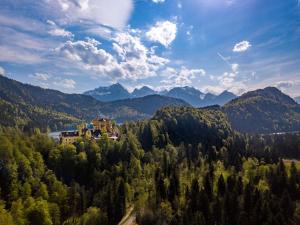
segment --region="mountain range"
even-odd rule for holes
[[[297,103],[300,104],[300,96],[298,97],[296,97],[294,98]]]
[[[181,99],[156,94],[107,102],[100,101],[90,96],[82,94],[67,94],[57,91],[21,83],[0,75],[0,125],[5,126],[17,126],[26,130],[30,130],[37,127],[43,129],[60,130],[78,123],[82,121],[89,121],[97,116],[109,117],[119,123],[150,118],[160,109],[168,106],[173,107],[177,107],[192,108],[192,105]],[[300,131],[300,105],[293,99],[276,88],[272,87],[265,88],[246,93],[230,101],[223,106],[209,106],[208,109],[218,110],[224,112],[229,120],[232,128],[240,132],[255,133],[272,133],[279,132]],[[194,88],[187,88],[174,89],[169,95],[177,97],[184,96],[194,96],[197,92]],[[233,96],[227,91],[218,96],[218,102]],[[135,90],[136,97],[143,93],[152,94],[149,89]],[[216,101],[216,97],[207,93],[202,99],[206,99],[212,101]],[[115,85],[116,89],[120,89],[120,85]],[[177,95],[173,93],[180,93]]]
[[[120,100],[111,102],[102,102],[86,95],[80,94],[67,94],[57,91],[21,83],[0,75],[0,125],[9,126],[17,126],[26,129],[30,129],[36,127],[44,129],[49,128],[52,130],[60,130],[82,121],[89,121],[98,115],[111,118],[121,123],[127,120],[133,120],[149,118],[161,107],[168,106],[191,106],[182,100],[165,96],[153,95],[140,98]]]
[[[215,95],[210,93],[203,93],[197,89],[193,87],[187,87],[189,86],[181,87],[177,87],[173,88],[168,91],[163,91],[159,92],[152,89],[146,86],[140,87],[142,88],[137,88],[131,93],[122,86],[122,85],[118,83],[107,87],[100,87],[90,91],[84,92],[83,94],[91,96],[98,100],[105,102],[109,101],[120,100],[131,98],[136,98],[143,97],[156,94],[158,95],[171,97],[183,100],[188,103],[194,107],[203,107],[213,105],[219,105],[223,106],[224,104],[237,97],[236,95],[228,91],[225,91],[219,95]]]

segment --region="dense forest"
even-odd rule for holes
[[[289,225],[300,223],[300,170],[298,162],[286,159],[300,159],[300,134],[268,135],[248,135],[235,132],[231,127],[224,113],[217,109],[200,110],[188,108],[164,108],[156,113],[153,119],[134,123],[126,123],[120,127],[121,136],[119,141],[110,141],[105,134],[98,141],[80,139],[73,145],[61,146],[37,129],[33,132],[25,133],[15,128],[0,127],[0,224],[15,225],[116,225],[131,208],[137,224],[142,225],[184,224],[211,225]]]
[[[235,99],[226,104],[223,108],[224,111],[227,115],[233,127],[238,131],[250,133],[260,133],[262,134],[279,132],[300,131],[300,105],[293,99],[289,96],[283,93],[279,89],[272,87],[267,87],[267,88],[249,92],[244,94],[238,98]]]

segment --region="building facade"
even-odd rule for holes
[[[91,123],[89,124],[84,123],[77,126],[77,130],[73,131],[65,131],[60,133],[60,143],[63,145],[73,144],[77,142],[79,138],[89,139],[87,140],[93,139],[97,140],[98,139],[102,136],[103,132],[107,133],[108,137],[113,140],[117,140],[119,137],[118,127],[114,126],[111,120],[103,118],[95,118],[97,119],[93,119]]]
[[[80,131],[64,131],[66,132],[61,132],[60,137],[60,143],[64,145],[67,145],[76,143],[79,137],[80,137],[79,132]]]
[[[111,133],[113,132],[113,128],[111,120],[103,118],[95,118],[97,119],[93,119],[91,123],[93,125],[94,129],[95,130],[106,131],[107,133]]]

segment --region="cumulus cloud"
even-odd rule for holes
[[[91,65],[96,65],[101,64],[105,65],[113,61],[113,57],[103,49],[96,47],[101,43],[94,39],[89,39],[85,40],[73,41],[68,41],[56,50],[64,54],[66,57],[72,60],[82,62]]]
[[[47,73],[37,73],[29,75],[29,78],[33,78],[31,79],[40,86],[46,88],[52,87],[50,88],[66,89],[70,90],[75,89],[76,85],[76,83],[73,79],[69,79],[58,76],[54,76]]]
[[[68,41],[55,50],[69,60],[80,64],[83,69],[94,71],[100,76],[106,76],[112,79],[130,79],[135,80],[157,75],[157,72],[170,61],[157,55],[151,50],[144,46],[138,36],[134,36],[128,32],[117,32],[112,39],[112,49],[116,54],[115,56],[101,48],[101,44],[97,41],[93,39],[82,40],[78,41]]]
[[[138,36],[134,36],[128,32],[118,33],[114,39],[115,43],[113,45],[114,50],[117,52],[120,59],[120,65],[124,71],[126,75],[126,77],[134,79],[139,79],[157,75],[157,71],[166,64],[169,63],[169,60],[156,55],[154,50],[149,49],[145,46],[143,44]]]
[[[54,36],[63,37],[72,38],[74,35],[70,32],[62,28],[58,27],[54,21],[48,20],[47,19],[47,23],[51,26],[51,29],[47,32],[51,35]]]
[[[221,76],[217,77],[217,79],[220,83],[221,86],[227,88],[231,88],[231,87],[235,81],[236,75],[236,73],[226,72]]]
[[[175,40],[177,32],[177,24],[170,21],[159,21],[146,33],[146,37],[151,41],[160,43],[161,44],[166,47],[167,47]]]
[[[252,46],[249,41],[243,41],[238,43],[234,46],[233,51],[234,52],[242,52],[246,51]]]
[[[0,75],[5,76],[5,69],[4,68],[0,66]]]
[[[246,90],[247,88],[245,84],[246,80],[238,77],[239,71],[239,64],[235,63],[231,64],[229,62],[230,58],[227,58],[218,53],[218,54],[223,61],[225,61],[228,66],[230,66],[231,70],[230,72],[225,72],[221,75],[217,76],[210,76],[211,80],[217,82],[216,86],[209,85],[204,87],[204,91],[216,93],[219,93],[225,90],[228,90],[233,92],[236,94],[240,94]]]
[[[35,79],[33,80],[42,81],[48,81],[48,80],[51,76],[45,73],[35,73],[34,75],[30,75],[29,77]]]
[[[133,36],[131,34],[123,32],[124,33],[118,33],[114,39],[115,43],[113,43],[113,47],[114,49],[123,60],[127,59],[138,58],[143,58],[147,56],[148,50],[141,42],[139,37]]]
[[[236,94],[240,94],[246,90],[247,88],[244,82],[246,81],[238,79],[237,74],[238,76],[238,72],[225,72],[220,76],[216,77],[216,79],[218,82],[218,87],[224,90],[228,90],[233,92]]]
[[[291,81],[280,81],[275,83],[275,87],[276,87],[282,90],[287,90],[285,89],[291,88],[295,86],[300,85],[300,80],[295,80]]]
[[[67,37],[69,38],[73,36],[74,35],[70,32],[65,30],[66,29],[58,28],[53,28],[55,29],[51,29],[49,32],[50,35],[54,36]]]
[[[88,70],[92,70],[96,72],[100,75],[105,76],[105,75],[113,77],[124,77],[124,73],[113,56],[109,53],[103,49],[99,48],[100,43],[94,39],[86,39],[88,40],[72,41],[68,41],[58,48],[56,49],[56,53],[57,52],[65,57],[71,61],[78,62],[83,68]]]
[[[54,85],[58,87],[64,88],[67,89],[74,89],[76,85],[76,82],[72,79],[65,79],[57,78],[57,81],[54,81],[53,84]]]
[[[183,66],[178,70],[174,68],[170,67],[165,68],[162,72],[162,76],[166,77],[166,79],[162,80],[161,84],[162,83],[164,84],[165,88],[168,88],[174,86],[184,86],[192,84],[192,80],[197,78],[202,77],[206,75],[206,71],[203,69],[189,69]]]

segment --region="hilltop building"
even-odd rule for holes
[[[93,119],[91,123],[93,126],[95,130],[100,130],[100,131],[104,130],[108,133],[109,133],[113,132],[113,128],[111,120],[103,118],[95,118],[97,119]]]
[[[75,143],[80,136],[78,131],[63,131],[65,132],[61,132],[60,137],[60,143],[64,145],[72,144]]]
[[[96,118],[92,120],[90,124],[83,123],[83,124],[78,125],[77,130],[73,131],[65,131],[60,133],[59,138],[61,144],[66,145],[75,143],[79,138],[89,139],[87,140],[96,139],[94,140],[100,139],[103,133],[106,133],[110,139],[115,140],[119,139],[119,133],[117,127],[113,124],[111,120],[103,118]]]

